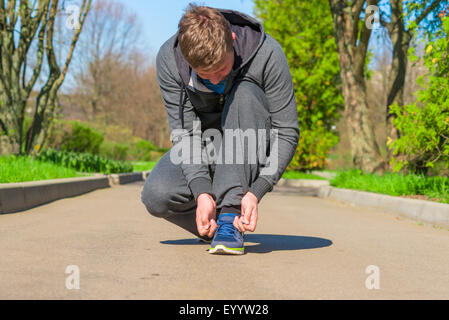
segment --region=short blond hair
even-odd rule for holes
[[[233,41],[230,25],[221,13],[216,9],[204,6],[198,6],[191,3],[186,9],[185,13],[181,19],[178,26],[179,30],[178,35],[178,39],[181,51],[183,55],[192,68],[206,70],[212,69],[222,63],[225,58],[227,53],[232,51]]]

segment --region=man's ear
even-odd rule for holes
[[[232,33],[232,37],[235,42],[236,36],[236,35],[233,31]]]

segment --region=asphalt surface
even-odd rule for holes
[[[215,256],[207,253],[208,245],[199,243],[194,236],[163,220],[150,216],[139,200],[143,182],[139,182],[96,191],[77,197],[61,200],[23,212],[0,216],[0,299],[431,299],[449,299],[449,230],[423,225],[371,209],[350,206],[326,199],[273,192],[266,195],[260,204],[258,225],[255,233],[246,235],[246,254],[242,256]]]

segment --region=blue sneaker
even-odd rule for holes
[[[217,224],[218,228],[217,229],[209,250],[209,253],[214,254],[227,254],[240,255],[244,254],[244,244],[243,233],[240,232],[234,227],[233,222],[237,214],[231,213],[225,213],[220,215]]]

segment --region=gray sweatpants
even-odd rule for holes
[[[172,149],[161,158],[148,176],[141,194],[141,199],[150,214],[157,217],[163,218],[181,227],[199,237],[196,225],[196,202],[179,165],[174,164],[169,157]],[[259,175],[261,166],[259,160],[267,156],[258,154],[256,163],[249,158],[254,147],[248,145],[249,139],[245,139],[245,144],[243,150],[234,142],[234,160],[240,156],[243,162],[226,163],[223,156],[221,163],[209,164],[209,172],[212,179],[212,191],[216,198],[217,210],[217,216],[223,207],[240,206],[242,198]],[[262,89],[257,85],[247,81],[236,83],[226,100],[222,114],[222,119],[221,123],[222,129],[238,129],[259,132],[259,128],[266,131],[266,136],[270,137],[269,131],[271,124],[266,97]],[[259,143],[255,149],[259,153],[267,153],[268,143],[263,144]],[[226,143],[226,134],[222,136],[221,144]]]

